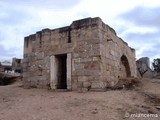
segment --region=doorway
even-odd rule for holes
[[[57,72],[57,89],[67,89],[67,81],[66,83],[67,75],[67,55],[65,54],[63,55],[58,55],[56,56],[57,60],[57,69],[58,67]]]
[[[69,92],[71,89],[71,53],[66,53],[68,54],[63,54],[50,56],[50,85],[51,89],[55,90],[58,89],[67,89]]]
[[[123,75],[121,76],[124,77],[130,77],[131,75],[129,63],[127,57],[124,55],[122,55],[120,63],[121,65],[121,71]]]

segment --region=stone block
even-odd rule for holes
[[[116,53],[112,50],[110,50],[110,54],[114,56],[115,54]]]
[[[23,68],[23,72],[28,72],[28,69],[27,68]]]
[[[28,77],[28,72],[24,72],[23,70],[23,77],[26,78]]]
[[[94,76],[100,75],[100,70],[91,70],[91,75],[96,75]]]
[[[87,50],[91,50],[92,48],[92,44],[88,44],[84,46],[84,49]]]
[[[74,48],[74,52],[78,53],[83,52],[84,52],[85,48],[84,50],[84,47],[80,46],[78,46]]]
[[[96,88],[100,88],[99,83],[98,82],[94,82],[92,83],[91,84],[91,88],[94,88],[92,89]]]
[[[22,67],[25,68],[27,68],[28,64],[27,63],[23,63]]]
[[[36,69],[32,66],[30,68],[29,66],[29,71],[32,72]]]
[[[78,82],[82,82],[87,81],[88,78],[85,76],[78,76]]]
[[[91,62],[85,63],[85,67],[83,68],[88,69],[90,70],[90,76],[92,74],[92,70],[100,70],[100,64],[97,60],[96,62]]]
[[[125,48],[121,48],[123,49],[121,50],[124,55],[126,56],[127,54],[127,50]]]
[[[99,59],[99,57],[93,57],[93,61],[98,61]]]
[[[89,44],[98,44],[102,43],[102,40],[100,39],[94,39],[87,42]]]
[[[72,55],[74,58],[79,57],[82,55],[78,53],[72,53]]]
[[[109,60],[110,56],[108,52],[107,51],[106,54],[106,58],[108,58]]]
[[[42,65],[40,66],[44,65],[44,60],[38,60],[37,63],[37,68],[39,64],[40,65]]]
[[[81,45],[80,46],[85,44],[85,41],[79,41],[78,40],[77,45]]]
[[[89,62],[93,60],[90,58],[82,58],[81,57],[80,62]]]
[[[49,64],[50,63],[50,59],[49,58],[51,57],[48,56],[44,58],[44,60],[45,64]]]
[[[41,60],[39,59],[44,59],[44,52],[39,52],[41,53],[37,53],[37,56],[36,54],[37,59]]]
[[[53,52],[49,54],[51,55],[55,55],[64,54],[71,53],[73,49],[74,48],[66,48],[62,49],[58,49],[54,51],[51,51]]]
[[[100,49],[100,44],[93,44],[92,47],[93,51],[94,50]]]
[[[99,88],[97,89],[101,88],[105,88],[107,84],[104,82],[92,82],[91,84],[91,88],[95,89]]]
[[[42,70],[38,70],[37,73],[38,76],[42,76]]]
[[[67,43],[62,45],[62,49],[65,48],[72,48],[74,44],[72,43]]]
[[[87,92],[89,90],[86,88],[82,88],[81,91],[83,93]]]
[[[29,61],[29,59],[28,58],[24,58],[23,61],[23,63],[28,63]]]
[[[78,88],[82,88],[83,86],[83,82],[79,82],[79,80],[77,86]]]
[[[77,91],[77,92],[82,93],[82,88],[78,88]]]
[[[37,77],[33,76],[32,76],[28,78],[30,82],[31,81],[36,81],[37,79]]]
[[[92,76],[88,76],[88,81],[90,82],[95,81],[99,81],[100,80],[100,76],[94,76],[96,75]]]
[[[95,51],[92,50],[90,51],[89,52],[89,56],[94,56],[92,57],[96,56],[100,56],[100,51],[98,50],[93,50]]]
[[[73,91],[77,90],[77,82],[72,82],[72,89]]]
[[[76,71],[72,71],[72,75],[75,76],[80,76],[84,75],[84,72],[81,70],[74,70]]]
[[[83,87],[86,88],[90,87],[91,85],[91,83],[89,82],[83,82]]]
[[[83,69],[84,68],[84,64],[82,63],[76,63],[78,64],[74,64],[74,68],[77,69]]]
[[[34,57],[36,55],[34,54],[36,53],[32,52],[28,54],[28,57]]]
[[[30,87],[30,81],[24,80],[21,82],[23,83],[23,87],[26,89],[29,89]]]
[[[37,81],[31,81],[30,84],[31,87],[37,87]]]
[[[81,58],[74,58],[73,61],[76,62],[80,62]]]
[[[37,80],[42,81],[40,80],[45,81],[46,79],[46,75],[42,75],[44,76],[37,76]]]
[[[90,76],[91,74],[90,70],[84,70],[84,75],[86,76]]]

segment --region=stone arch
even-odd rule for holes
[[[122,55],[120,62],[120,66],[121,64],[120,68],[121,76],[124,77],[130,77],[131,75],[131,73],[129,63],[127,57],[124,55]]]

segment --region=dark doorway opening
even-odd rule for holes
[[[66,66],[67,55],[65,54],[63,55],[58,55],[56,56],[58,61],[57,60],[58,64],[58,73],[57,80],[58,78],[57,83],[57,89],[67,89],[67,85],[66,81],[67,77],[67,64]]]
[[[125,68],[126,76],[126,77],[130,77],[131,75],[129,63],[127,58],[124,54],[123,56],[122,54],[121,61]]]

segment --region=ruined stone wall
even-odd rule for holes
[[[12,58],[12,70],[21,70],[22,68],[22,64],[23,60],[21,59],[16,58]]]
[[[136,76],[135,53],[134,49],[131,49],[124,41],[117,37],[115,31],[111,28],[103,23],[100,18],[88,18],[81,20],[75,21],[69,26],[53,30],[45,29],[27,37],[25,37],[24,44],[23,77],[24,87],[31,87],[46,88],[46,84],[51,84],[51,89],[57,89],[57,84],[58,79],[57,74],[58,66],[58,59],[57,55],[67,54],[67,89],[71,90],[86,91],[90,89],[102,89],[108,86],[113,86],[117,81],[119,77],[125,77]]]
[[[99,23],[102,21],[98,18],[94,18],[96,19],[88,19],[84,21],[75,21],[71,26],[72,31],[71,34],[72,42],[76,45],[73,50],[72,55],[72,87],[75,91],[78,87],[78,91],[86,91],[91,88],[95,88],[96,86],[95,82],[99,84],[100,80],[101,73],[101,69],[100,64],[101,66],[101,62],[100,55],[101,57],[100,48],[100,40],[98,35],[99,25]]]
[[[72,48],[69,46],[72,46],[72,43],[68,43],[68,28],[70,27],[64,27],[66,28],[54,29],[56,30],[45,29],[36,33],[37,34],[30,35],[30,36],[25,38],[24,49],[24,53],[23,68],[24,66],[23,74],[24,80],[26,87],[30,86],[32,87],[45,88],[47,83],[50,83],[50,56],[58,54],[64,54],[70,52]]]
[[[141,58],[136,61],[137,71],[137,77],[141,77],[140,72],[139,74],[138,68],[141,68],[141,70],[146,70],[146,69],[148,70],[144,73],[143,77],[146,78],[153,78],[155,74],[155,72],[151,70],[150,65],[150,59],[147,57],[143,57]]]
[[[135,54],[135,50],[129,47],[127,43],[122,40],[121,38],[117,37],[116,32],[110,27],[102,22],[101,21],[99,32],[99,37],[102,42],[101,41],[100,47],[101,45],[100,49],[102,54],[101,56],[102,62],[102,70],[101,81],[103,81],[104,86],[113,86],[117,83],[118,79],[118,78],[129,77],[133,76],[136,77],[136,71]]]

